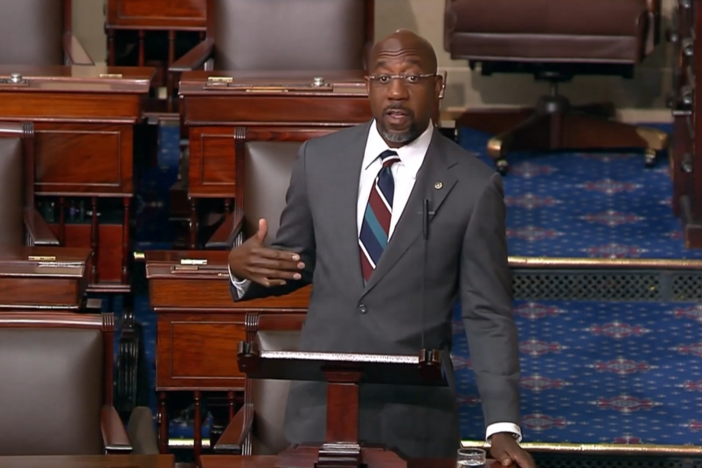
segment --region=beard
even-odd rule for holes
[[[405,145],[413,141],[420,136],[422,132],[419,128],[412,114],[409,114],[410,124],[408,129],[402,132],[392,131],[386,127],[383,119],[377,119],[377,128],[381,136],[388,142]],[[391,106],[384,111],[386,112],[394,108]]]

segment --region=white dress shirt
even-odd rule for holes
[[[379,157],[381,153],[387,150],[395,151],[401,160],[391,166],[395,189],[393,197],[393,205],[388,240],[389,241],[408,200],[415,183],[417,174],[422,165],[433,134],[433,126],[432,122],[419,137],[410,143],[399,148],[390,148],[382,138],[373,122],[367,139],[359,182],[359,192],[357,206],[357,227],[359,236],[371,188],[382,166],[382,162]],[[513,433],[519,443],[522,438],[520,427],[515,424],[503,422],[489,425],[486,430],[486,441],[495,433],[502,432]],[[237,291],[239,298],[244,294],[249,284],[249,280],[238,281],[230,272],[230,278]]]

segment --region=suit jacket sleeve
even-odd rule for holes
[[[518,338],[512,310],[512,285],[508,259],[505,218],[506,210],[503,198],[502,178],[498,174],[493,174],[476,204],[464,238],[460,271],[460,292],[463,318],[468,340],[471,359],[481,400],[486,426],[496,423],[507,422],[519,424],[519,389],[518,384],[520,375]]]
[[[288,280],[284,286],[265,287],[252,281],[248,284],[243,295],[239,293],[234,285],[230,282],[231,295],[235,301],[288,294],[311,283],[315,264],[315,241],[312,217],[307,196],[306,167],[306,157],[307,141],[301,145],[296,162],[293,166],[290,182],[286,195],[286,205],[281,215],[280,222],[275,241],[271,244],[271,248],[299,253],[302,261],[305,265],[301,281]]]

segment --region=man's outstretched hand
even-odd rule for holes
[[[535,468],[535,464],[534,460],[530,454],[520,447],[513,435],[508,433],[497,433],[492,435],[490,439],[491,443],[490,455],[497,461],[492,467],[499,467],[500,463],[503,467],[510,466],[524,468]]]
[[[301,280],[301,271],[305,268],[298,253],[277,250],[264,247],[263,243],[268,233],[267,221],[260,219],[258,232],[237,248],[232,249],[228,258],[229,266],[233,275],[241,280],[247,279],[267,287],[273,286],[284,285],[287,280]]]

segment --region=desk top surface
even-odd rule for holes
[[[91,455],[89,456],[0,456],[0,468],[173,468],[175,464],[174,455]]]
[[[181,278],[207,275],[220,278],[225,282],[228,278],[227,268],[229,251],[183,250],[176,251],[149,251],[145,252],[146,271],[147,279],[158,277]]]
[[[308,96],[312,95],[335,96],[366,97],[365,71],[359,70],[349,70],[345,71],[327,70],[252,70],[250,71],[193,71],[183,73],[180,80],[179,91],[182,96],[198,95],[247,94],[279,94],[284,91],[288,95],[301,95]],[[322,79],[323,82],[315,84],[315,79]]]
[[[37,276],[62,277],[83,277],[85,273],[85,267],[92,254],[92,249],[86,248],[7,246],[1,246],[0,251],[0,277]]]
[[[38,66],[1,64],[0,69],[0,91],[68,91],[75,92],[148,93],[156,69],[149,67],[119,67],[97,66]],[[4,82],[14,74],[19,74],[25,81],[16,84]]]

